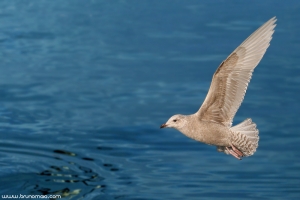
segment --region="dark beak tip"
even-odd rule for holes
[[[165,128],[166,126],[166,124],[163,124],[159,127],[161,128]]]

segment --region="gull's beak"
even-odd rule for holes
[[[168,126],[166,124],[162,124],[160,127],[160,128],[164,128]]]

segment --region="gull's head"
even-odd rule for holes
[[[167,123],[161,125],[160,128],[174,128],[179,130],[180,129],[186,124],[186,116],[178,114],[173,116],[166,122]]]

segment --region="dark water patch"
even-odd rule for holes
[[[32,31],[34,32],[13,32],[9,34],[13,39],[23,39],[36,40],[55,39],[55,37],[52,33],[46,32],[36,32]]]
[[[74,153],[63,150],[54,150],[55,153],[66,155],[71,156],[76,156],[76,154]]]
[[[83,157],[82,159],[84,160],[93,161],[95,160],[93,158]]]

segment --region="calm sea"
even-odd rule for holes
[[[160,1],[146,0],[142,1],[136,0],[97,1],[93,0],[55,1],[37,0],[27,1],[0,1],[0,198],[16,195],[60,195],[65,199],[109,200],[113,199],[146,200],[251,199],[300,199],[300,38],[300,1],[292,0],[287,2],[278,0],[230,1],[164,0]],[[254,73],[244,101],[235,118],[234,124],[251,117],[261,131],[258,151],[252,156],[239,161],[232,157],[217,152],[215,148],[192,140],[173,129],[160,130],[159,126],[175,113],[190,114],[197,111],[205,97],[213,74],[221,62],[245,39],[255,30],[274,15],[278,18],[276,30],[270,47]]]

